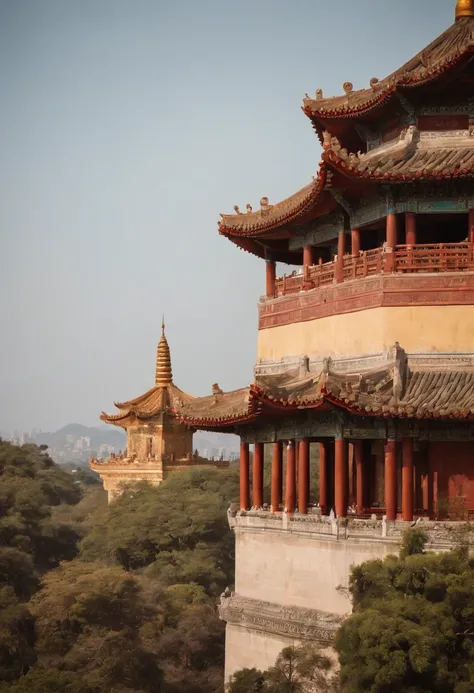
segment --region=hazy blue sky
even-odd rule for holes
[[[373,76],[384,78],[450,25],[454,18],[454,0],[0,0],[0,211],[1,249],[0,430],[39,427],[49,431],[72,421],[94,425],[102,408],[113,412],[113,401],[137,396],[153,384],[156,343],[159,337],[161,313],[165,312],[176,384],[195,395],[210,394],[213,381],[226,390],[249,384],[256,355],[257,300],[264,287],[264,263],[217,235],[219,213],[250,202],[255,208],[264,194],[274,203],[307,184],[317,169],[320,154],[317,138],[300,108],[303,96],[322,87],[326,96],[340,94],[345,80],[364,88]]]

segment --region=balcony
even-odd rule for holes
[[[474,272],[474,242],[412,245],[398,245],[393,248],[383,247],[361,252],[356,258],[346,254],[341,263],[337,258],[331,262],[310,266],[304,266],[302,273],[296,273],[276,279],[274,296],[266,296],[266,300],[342,283],[353,280],[388,274],[428,274]]]

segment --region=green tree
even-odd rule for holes
[[[335,669],[335,661],[323,654],[319,645],[312,643],[305,643],[295,647],[291,646],[284,648],[278,656],[274,666],[263,672],[253,669],[245,669],[235,673],[229,685],[229,693],[298,693],[336,693],[339,689],[339,681]]]
[[[216,596],[229,584],[233,584],[234,566],[234,537],[227,524],[226,513],[229,504],[238,497],[238,475],[234,469],[220,470],[205,468],[198,468],[173,475],[163,486],[155,487],[145,483],[127,486],[119,499],[109,506],[103,522],[92,529],[82,542],[81,555],[84,560],[106,560],[111,564],[116,563],[128,570],[146,570],[147,575],[154,578],[164,585],[193,582],[203,586],[208,594]]]
[[[72,558],[78,551],[77,542],[80,536],[70,524],[56,521],[52,518],[52,508],[60,505],[79,501],[81,493],[71,476],[58,468],[46,453],[45,448],[33,445],[15,446],[0,440],[0,681],[11,682],[27,672],[36,660],[34,618],[27,602],[40,586],[41,575],[62,560]]]
[[[76,560],[62,565],[45,576],[42,590],[36,594],[31,603],[31,609],[36,619],[38,667],[47,671],[51,668],[64,670],[72,674],[81,674],[83,682],[94,690],[105,691],[137,690],[152,693],[161,691],[161,671],[156,659],[146,646],[140,635],[140,627],[144,622],[152,620],[159,614],[160,607],[147,598],[138,578],[118,567],[101,566]]]
[[[442,554],[424,553],[423,536],[413,531],[405,538],[400,557],[390,556],[382,561],[369,561],[353,569],[350,580],[354,612],[342,625],[337,635],[336,648],[340,659],[343,690],[348,693],[464,693],[474,691],[474,573],[474,563],[460,550]]]
[[[34,445],[26,445],[19,447],[0,441],[0,546],[14,548],[30,556],[33,564],[32,572],[41,572],[56,565],[62,560],[72,558],[77,551],[76,543],[79,537],[72,528],[66,525],[54,523],[51,518],[51,507],[63,503],[77,503],[81,497],[81,491],[69,474],[58,468],[44,450]],[[3,580],[0,573],[0,585]]]
[[[34,662],[36,658],[34,650],[34,620],[27,606],[20,602],[12,587],[0,587],[0,681],[10,682],[18,678],[21,674],[25,673]]]
[[[233,676],[228,691],[231,693],[257,693],[264,692],[267,688],[265,682],[265,676],[263,672],[255,668],[249,669],[245,668],[236,672]]]
[[[234,468],[226,471],[202,468],[175,474],[158,489],[145,484],[129,485],[120,500],[108,507],[105,491],[93,485],[77,484],[75,477],[60,471],[42,450],[29,446],[0,446],[0,693],[60,693],[222,693],[224,650],[224,624],[217,616],[216,597],[233,579],[233,536],[227,524],[226,509],[238,497],[238,476]]]

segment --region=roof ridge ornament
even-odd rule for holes
[[[470,18],[474,17],[474,0],[457,0],[455,13],[455,17],[456,21],[466,17]]]

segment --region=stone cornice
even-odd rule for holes
[[[233,593],[229,598],[222,594],[219,612],[220,618],[230,624],[287,637],[317,641],[323,644],[329,644],[333,642],[337,630],[344,619],[342,616],[308,608],[285,606],[269,602],[244,597]]]
[[[280,375],[301,369],[305,363],[309,368],[308,372],[317,375],[325,368],[329,367],[330,371],[337,374],[362,373],[385,367],[393,363],[393,356],[390,350],[378,353],[346,358],[328,358],[318,357],[312,358],[305,355],[292,355],[276,361],[262,360],[257,363],[254,368],[254,374],[256,378],[270,376]],[[474,370],[474,352],[468,353],[451,353],[429,352],[427,353],[406,353],[408,369],[420,371],[425,370]]]

